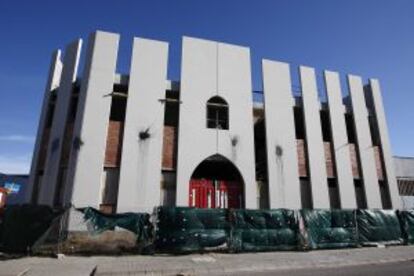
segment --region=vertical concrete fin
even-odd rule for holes
[[[42,142],[42,138],[44,135],[49,107],[50,99],[51,94],[54,89],[58,88],[60,81],[62,69],[61,50],[56,50],[52,55],[49,70],[48,77],[44,94],[40,117],[37,132],[35,145],[33,154],[29,179],[25,202],[27,203],[31,202],[34,190],[34,185],[36,185],[36,176],[38,172],[38,168],[39,156],[41,149]]]
[[[182,101],[180,107],[177,170],[177,187],[176,202],[178,206],[187,206],[189,202],[189,182],[195,167],[208,157],[217,154],[222,155],[236,166],[243,178],[245,186],[245,207],[250,208],[257,208],[257,191],[255,179],[252,101],[252,94],[250,60],[250,52],[248,48],[199,39],[183,37],[180,96]],[[207,128],[206,119],[206,104],[209,99],[219,94],[229,105],[229,130],[222,130]],[[233,146],[232,141],[235,137],[238,143]]]
[[[294,116],[294,100],[292,95],[289,64],[275,61],[266,60],[262,60],[264,99],[265,127],[266,131],[267,158],[269,191],[270,208],[282,208],[299,209],[301,205],[300,187],[298,169]]]
[[[380,192],[375,160],[369,124],[368,112],[365,99],[361,77],[348,74],[348,83],[350,95],[356,135],[358,147],[358,154],[362,173],[363,181],[368,208],[382,208]]]
[[[399,194],[394,168],[393,160],[390,143],[389,136],[388,128],[385,115],[383,103],[379,81],[376,79],[370,79],[370,92],[372,96],[374,112],[376,118],[380,141],[382,154],[386,176],[386,180],[391,200],[392,208],[397,209],[401,208],[401,200]]]
[[[320,104],[318,96],[317,86],[314,69],[309,67],[300,66],[300,78],[302,90],[302,98],[305,126],[307,151],[310,179],[312,191],[313,205],[314,208],[330,208],[329,194],[328,189],[324,146],[323,142],[320,115]]]
[[[127,105],[124,129],[120,174],[117,212],[132,211],[151,211],[153,207],[161,204],[160,194],[162,145],[163,141],[163,130],[165,106],[163,100],[166,96],[166,88],[168,53],[168,43],[140,38],[135,38],[134,41],[129,83]],[[140,132],[147,132],[150,136],[146,139],[140,139]]]
[[[217,95],[217,59],[218,55],[217,51],[218,47],[216,42],[187,37],[183,37],[182,46],[181,74],[180,89],[180,99],[181,101],[179,113],[178,145],[177,156],[177,173],[176,206],[188,206],[189,202],[189,182],[196,165],[211,154],[216,153],[217,148],[216,139],[217,141],[216,132],[210,129],[206,129],[206,103],[212,97]],[[205,139],[211,143],[204,143]]]
[[[72,202],[74,206],[79,207],[87,207],[85,206],[99,207],[99,197],[101,186],[101,179],[103,172],[106,145],[107,133],[112,98],[110,95],[113,91],[119,40],[119,34],[98,31],[91,34],[88,40],[88,45],[85,60],[85,65],[80,90],[78,109],[75,121],[73,140],[67,176],[65,195],[65,202],[68,203]]]
[[[237,167],[241,174],[244,182],[244,200],[246,208],[257,208],[258,200],[258,191],[255,174],[254,138],[253,99],[252,90],[251,70],[250,49],[247,47],[232,45],[224,43],[218,43],[217,75],[217,79],[218,86],[217,93],[226,100],[229,106],[229,130],[216,130],[218,139],[217,152],[226,157]],[[233,138],[238,141],[234,145],[232,142]]]
[[[83,40],[79,39],[67,45],[64,55],[63,66],[60,83],[57,93],[57,97],[55,105],[55,110],[50,133],[50,137],[48,142],[46,160],[43,179],[40,186],[39,203],[52,206],[56,203],[60,202],[60,199],[55,199],[56,189],[58,185],[58,178],[60,167],[61,156],[65,131],[70,105],[74,83],[76,79],[80,54]]]
[[[338,73],[329,71],[324,71],[324,76],[327,92],[327,96],[332,139],[335,162],[336,173],[340,196],[341,208],[348,209],[352,209],[356,208],[356,201],[351,162],[345,118],[345,107],[343,103],[340,80]]]

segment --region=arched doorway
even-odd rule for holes
[[[240,173],[233,163],[226,158],[220,155],[213,155],[199,164],[194,171],[191,178],[189,188],[189,207],[208,208],[243,208],[244,204],[244,194],[243,189],[244,185],[242,177]]]

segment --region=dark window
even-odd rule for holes
[[[304,177],[300,177],[300,184],[301,198],[302,208],[305,209],[312,209],[313,207],[312,192],[311,183],[309,179],[309,178]]]
[[[166,93],[165,109],[164,118],[164,125],[167,126],[171,126],[176,127],[178,126],[179,114],[179,103],[180,105],[179,96],[179,92],[175,91],[171,91],[167,90]]]
[[[126,106],[126,98],[120,97],[112,97],[112,100],[110,114],[110,120],[113,121],[118,121],[122,122],[125,120]]]
[[[76,117],[78,102],[78,95],[74,95],[71,97],[70,104],[69,119],[70,120],[68,121],[73,123],[75,121]]]
[[[328,178],[328,186],[330,202],[330,208],[333,209],[340,209],[341,207],[339,191],[339,188],[337,184],[337,180],[333,178]]]
[[[365,209],[367,208],[366,193],[365,195],[364,183],[359,179],[354,179],[355,195],[356,193],[357,208],[360,209]]]
[[[52,125],[54,115],[56,99],[56,91],[53,91],[51,96],[50,97],[47,109],[46,122],[46,128],[50,128]]]
[[[351,143],[356,143],[356,136],[354,124],[353,119],[354,121],[353,116],[352,114],[346,114],[345,117],[347,132],[348,138],[348,142]]]
[[[369,119],[370,132],[371,134],[372,144],[375,146],[379,146],[380,144],[380,140],[378,128],[378,124],[376,119],[374,116],[370,116],[368,117]]]
[[[228,106],[227,102],[223,99],[217,96],[212,98],[207,102],[207,128],[222,129],[229,129],[229,113]]]
[[[294,107],[294,115],[295,129],[296,139],[305,139],[305,128],[303,112],[302,108],[296,107]]]
[[[330,119],[328,111],[324,110],[321,110],[320,112],[321,124],[323,137],[323,141],[328,142],[332,141],[331,134]]]

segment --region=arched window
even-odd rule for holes
[[[210,98],[207,103],[207,128],[220,129],[229,129],[229,110],[227,102],[222,98],[218,96],[217,96]]]

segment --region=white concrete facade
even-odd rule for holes
[[[86,55],[85,67],[80,90],[78,110],[74,128],[74,136],[67,177],[67,190],[64,194],[69,197],[65,202],[70,202],[70,196],[72,197],[71,202],[76,207],[92,206],[98,209],[100,202],[101,179],[103,171],[108,122],[111,104],[111,97],[107,95],[112,94],[115,75],[119,38],[120,35],[98,31],[94,33],[89,37]]]
[[[372,106],[367,106],[361,77],[348,76],[351,108],[347,110],[344,105],[339,75],[335,72],[325,71],[324,76],[327,94],[327,102],[319,100],[315,69],[301,65],[299,71],[302,95],[293,94],[289,64],[270,60],[262,60],[264,104],[253,104],[250,48],[189,37],[182,38],[181,80],[175,82],[167,80],[169,43],[141,38],[134,38],[130,72],[126,75],[116,74],[119,34],[97,31],[89,37],[86,51],[84,71],[80,81],[76,81],[81,42],[77,41],[66,48],[63,66],[58,51],[53,56],[39,125],[30,178],[30,188],[41,187],[37,202],[54,205],[59,172],[62,168],[67,171],[63,191],[63,206],[110,208],[119,212],[149,212],[156,206],[171,202],[178,206],[189,206],[190,182],[196,169],[205,160],[234,165],[243,180],[243,207],[253,209],[263,206],[278,208],[299,209],[303,206],[323,209],[338,208],[335,202],[340,202],[340,208],[355,209],[361,192],[356,191],[361,177],[368,208],[383,208],[384,191],[380,191],[378,158],[374,153],[371,128],[378,127],[384,174],[393,208],[400,206],[382,100],[378,80],[371,80]],[[226,127],[208,125],[207,101],[216,97],[221,98],[228,112]],[[73,137],[67,164],[62,161],[62,144],[68,123],[71,96],[79,96],[73,119]],[[47,126],[48,108],[54,105],[55,111],[51,126]],[[356,141],[348,141],[348,130],[351,126],[355,131]],[[114,119],[113,109],[122,107],[120,118]],[[105,200],[108,191],[106,182],[110,182],[114,192]],[[58,91],[56,103],[51,100],[51,90]],[[46,157],[44,167],[38,165],[44,150]],[[258,177],[258,173],[264,166],[266,174],[264,179]],[[352,142],[356,144],[357,156],[350,150]],[[43,137],[50,131],[48,143],[42,144]],[[369,121],[369,114],[375,117],[377,123]],[[352,127],[348,118],[351,114],[354,118]],[[325,128],[327,124],[330,129],[329,138]],[[327,152],[328,146],[332,148],[332,152]],[[268,202],[262,202],[264,196]]]
[[[188,206],[189,181],[197,165],[209,157],[218,154],[230,160],[238,169],[243,179],[245,208],[257,208],[258,200],[255,173],[253,118],[251,72],[250,63],[250,52],[248,48],[198,39],[183,37],[180,97],[182,103],[180,107],[178,146],[177,177],[177,187],[176,202],[177,206]],[[210,129],[206,128],[206,105],[208,100],[214,96],[220,96],[229,104],[229,130]],[[237,139],[237,144],[233,146],[232,139]]]
[[[373,148],[368,117],[368,111],[365,99],[361,77],[348,74],[348,82],[355,128],[358,146],[358,154],[363,178],[363,182],[366,198],[368,208],[382,208],[382,204],[381,199],[378,178],[376,168]]]
[[[341,202],[341,208],[348,209],[353,209],[357,207],[354,188],[352,168],[350,156],[350,152],[345,119],[345,107],[343,103],[340,81],[338,73],[329,71],[325,71],[324,75],[327,93],[328,106],[330,121],[331,132],[335,162],[336,174],[339,190]]]
[[[135,38],[134,42],[130,75],[124,132],[118,196],[118,206],[117,210],[121,212],[130,210],[151,211],[152,207],[161,204],[160,196],[161,192],[160,184],[161,178],[161,163],[163,139],[164,107],[164,103],[167,74],[168,48],[168,43],[144,39]],[[150,136],[144,140],[140,138],[140,132],[147,132]]]
[[[38,203],[46,205],[53,206],[56,196],[56,190],[58,187],[58,177],[64,137],[65,137],[65,129],[68,117],[73,87],[73,85],[76,80],[80,55],[82,40],[79,39],[69,44],[66,48],[64,54],[63,67],[60,84],[57,93],[57,97],[49,141],[46,159],[44,176],[40,185],[40,190]]]
[[[34,190],[36,183],[39,159],[39,156],[43,140],[44,133],[46,126],[49,109],[51,95],[52,91],[58,88],[60,81],[62,69],[63,67],[61,59],[61,50],[56,50],[52,55],[49,71],[48,78],[45,90],[42,105],[41,113],[40,115],[34,150],[32,158],[31,169],[28,184],[27,196],[26,201],[28,203],[32,201],[33,192],[37,193],[39,192]]]
[[[383,161],[386,178],[386,184],[388,187],[392,208],[396,209],[401,208],[401,202],[398,190],[396,177],[395,175],[395,171],[389,138],[382,97],[380,89],[380,85],[378,79],[370,79],[370,91],[372,99],[373,104],[374,112],[376,119],[381,147]]]
[[[320,107],[321,105],[318,96],[317,86],[314,69],[309,67],[301,66],[300,69],[300,76],[302,91],[302,101],[305,125],[307,155],[309,162],[309,170],[313,202],[313,208],[330,208],[329,194],[328,189],[327,177],[324,146],[322,136],[322,130],[320,116]]]
[[[295,132],[294,111],[295,102],[293,97],[290,73],[289,64],[285,63],[267,60],[262,61],[264,97],[264,105],[265,119],[268,175],[269,195],[270,208],[285,208],[298,209],[301,207],[300,196],[300,189]]]

